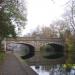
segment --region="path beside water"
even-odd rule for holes
[[[5,59],[0,66],[0,75],[38,75],[26,64],[22,64],[13,53],[7,53]]]

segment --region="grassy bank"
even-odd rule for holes
[[[4,59],[5,55],[5,53],[1,51],[0,52],[0,62]]]

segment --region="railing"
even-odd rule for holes
[[[39,38],[35,37],[37,38],[31,37],[20,37],[16,38],[15,39],[13,38],[7,38],[6,41],[58,41],[56,42],[64,41],[60,38]]]

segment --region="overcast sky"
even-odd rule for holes
[[[40,27],[44,25],[49,26],[50,25],[52,21],[58,20],[63,13],[64,13],[64,4],[65,4],[67,0],[54,0],[53,2],[50,0],[26,0],[26,4],[25,2],[27,10],[27,21],[26,28],[27,29],[23,30],[22,35],[24,35],[28,33],[30,33],[35,30],[37,26],[41,26]]]

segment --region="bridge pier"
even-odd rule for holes
[[[3,41],[2,41],[4,52],[6,52],[6,39],[5,37]]]

